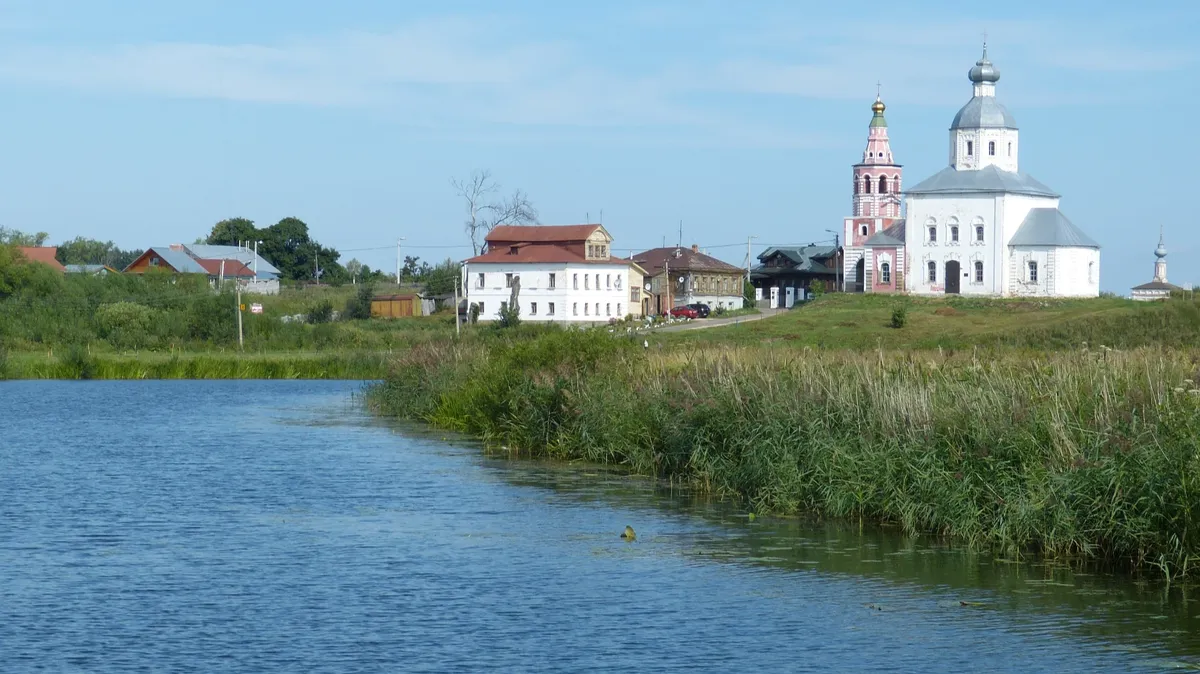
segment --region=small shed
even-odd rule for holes
[[[402,293],[398,294],[377,295],[371,298],[371,317],[376,318],[396,318],[418,316],[424,315],[422,297],[416,293]]]

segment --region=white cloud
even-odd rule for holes
[[[146,43],[94,48],[0,47],[0,77],[88,90],[267,103],[380,109],[407,124],[439,129],[490,126],[623,128],[660,136],[748,142],[785,136],[747,104],[749,95],[861,101],[873,94],[875,80],[883,80],[888,101],[946,105],[963,99],[966,73],[985,28],[992,32],[998,64],[1087,75],[1168,70],[1192,59],[1184,50],[1135,49],[1096,29],[1068,31],[1044,22],[863,23],[850,21],[816,24],[799,17],[771,17],[753,30],[709,28],[698,39],[716,36],[705,50],[676,55],[671,62],[645,62],[643,72],[634,74],[595,65],[588,45],[538,39],[523,24],[455,17],[412,22],[390,32],[349,32],[263,44]],[[1025,83],[1027,101],[1078,101],[1087,88],[1066,79],[1042,78],[1043,83]],[[818,136],[801,131],[790,136],[792,143],[821,143]],[[662,18],[652,11],[638,20],[653,22]],[[740,102],[739,114],[728,111]]]

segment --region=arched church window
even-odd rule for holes
[[[861,235],[865,237],[868,233],[868,226],[864,223],[861,227]]]
[[[1008,142],[1008,156],[1011,157],[1013,152],[1012,142]]]
[[[989,156],[995,156],[996,152],[996,145],[994,141],[989,141],[988,146],[988,150]]]
[[[854,179],[853,184],[853,193],[856,195],[860,193],[860,185],[858,181]]]
[[[968,140],[966,144],[966,152],[967,156],[973,156],[973,141]]]
[[[936,243],[937,239],[937,231],[936,226],[928,226],[928,240],[932,243]]]
[[[975,240],[978,242],[984,242],[984,227],[981,225],[977,225],[975,228]]]
[[[959,240],[959,227],[956,225],[950,227],[950,238],[951,242],[957,243]]]
[[[888,191],[888,184],[886,176],[880,176],[878,184],[878,192],[881,194],[886,194]]]
[[[864,176],[863,181],[863,194],[871,194],[871,188],[872,182],[870,176]]]
[[[937,267],[936,262],[930,261],[927,266],[928,270],[928,279],[929,283],[935,283],[936,279]]]
[[[983,271],[983,261],[974,261],[974,267],[975,283],[983,283],[984,278]]]
[[[1095,262],[1089,262],[1088,265],[1088,276],[1087,276],[1089,284],[1094,283],[1094,272]]]
[[[890,265],[887,261],[881,264],[881,282],[884,284],[891,284],[891,274]]]

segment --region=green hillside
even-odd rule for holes
[[[919,298],[908,296],[851,295],[830,294],[770,319],[731,326],[683,332],[669,336],[671,342],[779,343],[820,348],[862,349],[867,348],[906,349],[966,348],[977,346],[1007,346],[1040,349],[1058,349],[1108,346],[1116,349],[1155,345],[1185,347],[1200,345],[1200,301],[1178,298],[1168,302],[1142,303],[1115,297],[1078,300]],[[892,327],[893,311],[902,306],[905,314],[904,327]]]

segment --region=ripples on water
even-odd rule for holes
[[[1196,662],[1195,604],[1185,590],[994,561],[880,532],[749,518],[728,507],[700,502],[606,470],[487,459],[476,448],[412,431],[402,432],[364,417],[351,399],[359,384],[333,382],[8,382],[0,391],[0,670],[159,671],[664,671],[1160,671]],[[617,538],[626,523],[639,532],[633,545]]]

